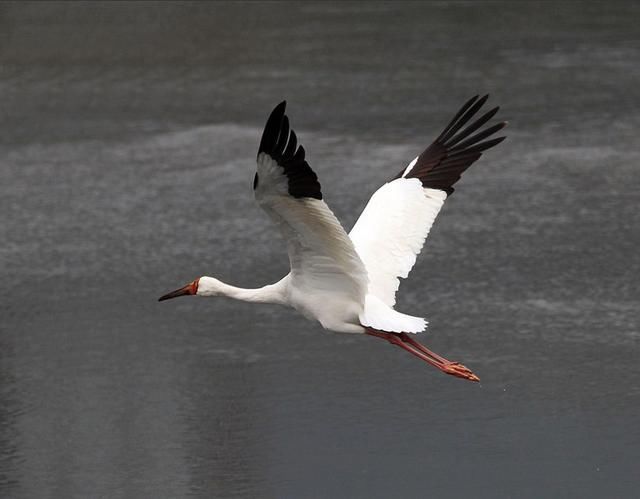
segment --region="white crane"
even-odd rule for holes
[[[473,134],[492,118],[500,108],[493,108],[472,123],[468,124],[488,98],[475,96],[464,105],[434,142],[395,177],[375,191],[349,235],[324,201],[317,177],[305,159],[305,149],[299,145],[285,113],[286,101],[275,107],[267,121],[258,150],[257,166],[253,184],[256,201],[276,224],[287,243],[291,272],[278,282],[256,289],[243,289],[226,284],[212,277],[203,276],[181,288],[161,297],[160,301],[184,295],[224,296],[248,302],[281,304],[293,307],[309,319],[317,320],[325,329],[342,333],[362,333],[388,340],[448,374],[478,382],[478,377],[462,364],[442,358],[408,335],[424,331],[427,323],[424,319],[393,310],[400,277],[407,277],[444,202],[453,191],[453,185],[467,168],[481,156],[482,152],[500,143],[505,137],[484,140],[503,128],[507,122],[501,122]]]

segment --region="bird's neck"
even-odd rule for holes
[[[201,286],[197,293],[202,296],[225,296],[237,300],[256,303],[272,303],[283,304],[285,300],[283,290],[283,286],[278,283],[267,285],[263,287],[250,289],[233,286],[217,280],[214,287]]]

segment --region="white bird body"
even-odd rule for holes
[[[305,160],[305,152],[289,125],[284,102],[276,107],[267,121],[258,152],[254,191],[257,202],[273,221],[286,241],[291,271],[278,282],[256,289],[244,289],[231,286],[211,277],[203,276],[186,286],[164,296],[160,300],[188,294],[203,296],[225,296],[244,301],[281,304],[292,307],[309,319],[318,321],[325,329],[342,333],[366,333],[386,339],[450,374],[477,381],[477,377],[465,367],[442,358],[405,334],[423,332],[427,323],[423,318],[407,315],[394,310],[400,279],[407,277],[440,210],[462,172],[478,159],[483,151],[502,141],[504,137],[480,142],[507,124],[500,123],[469,137],[498,111],[496,107],[459,132],[487,99],[476,97],[466,103],[436,140],[393,179],[382,186],[373,195],[349,235],[323,200],[317,177]]]

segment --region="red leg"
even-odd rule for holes
[[[441,362],[422,351],[404,342],[401,338],[399,333],[387,332],[367,328],[366,333],[373,336],[385,339],[391,343],[404,349],[415,356],[438,368],[441,368]]]
[[[410,344],[415,348],[431,356],[442,363],[450,363],[450,361],[430,350],[424,345],[418,342],[417,340],[413,339],[411,335],[403,332],[404,333],[399,333],[400,338],[406,343]]]
[[[479,378],[470,370],[460,363],[450,361],[433,352],[415,340],[409,335],[405,333],[397,333],[380,331],[370,328],[364,328],[367,334],[384,339],[395,345],[399,346],[415,356],[423,360],[444,372],[451,375],[472,381],[479,381]]]

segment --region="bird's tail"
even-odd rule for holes
[[[397,311],[387,305],[374,295],[367,294],[365,300],[365,305],[364,310],[360,315],[360,321],[363,326],[389,332],[419,333],[426,329],[428,322],[423,318],[408,315]]]

